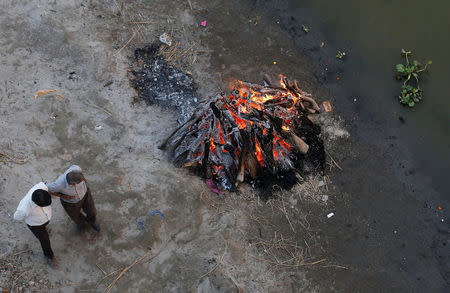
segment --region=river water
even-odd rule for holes
[[[323,282],[321,289],[342,292],[448,292],[450,285],[450,252],[448,248],[450,196],[450,155],[450,102],[448,92],[450,60],[447,55],[450,50],[449,27],[450,1],[440,0],[421,1],[389,0],[358,1],[354,0],[301,0],[265,2],[267,10],[272,11],[284,32],[290,37],[299,55],[310,59],[310,70],[320,86],[314,86],[314,79],[302,85],[311,92],[322,95],[319,100],[329,99],[334,107],[334,113],[343,117],[352,136],[352,145],[340,158],[344,170],[333,175],[334,184],[340,188],[339,193],[349,195],[347,203],[343,203],[344,197],[335,199],[336,218],[320,228],[328,242],[327,255],[348,266],[350,270],[337,272],[321,272],[315,276],[319,283]],[[400,52],[402,48],[413,52],[412,58],[420,61],[433,60],[432,64],[422,80],[423,100],[413,108],[403,106],[398,101],[401,84],[395,80],[395,65],[403,61]],[[337,50],[347,52],[346,60],[336,60]],[[311,29],[309,33],[302,32],[302,23]]]
[[[407,141],[407,149],[416,160],[417,168],[427,174],[431,174],[433,186],[441,192],[448,192],[449,157],[450,143],[450,101],[448,92],[450,60],[448,56],[450,51],[449,24],[450,0],[411,1],[401,0],[396,1],[388,0],[361,1],[353,0],[344,0],[336,1],[322,0],[306,1],[294,0],[289,2],[293,11],[303,11],[307,9],[312,12],[306,24],[311,28],[311,34],[316,30],[321,31],[334,46],[348,53],[348,58],[344,61],[346,73],[344,83],[353,85],[359,93],[364,93],[361,101],[376,115],[378,110],[403,117],[406,122],[402,127],[400,138]],[[433,62],[421,85],[424,91],[422,102],[410,109],[399,104],[397,98],[401,84],[394,79],[395,65],[403,61],[399,53],[402,48],[413,51],[413,58],[421,61],[432,60]]]

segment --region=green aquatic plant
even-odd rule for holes
[[[416,60],[410,62],[408,56],[413,53],[410,51],[406,51],[402,48],[401,54],[405,59],[406,63],[404,64],[401,63],[396,65],[397,75],[397,79],[404,82],[401,89],[401,95],[397,98],[399,98],[400,103],[408,105],[410,107],[412,107],[422,99],[422,92],[423,92],[419,86],[419,78],[421,73],[427,69],[427,66],[432,64],[432,61],[430,60],[422,67],[422,63]]]
[[[345,52],[342,52],[338,50],[338,52],[336,56],[337,59],[341,59],[341,60],[345,58],[346,54]]]
[[[302,25],[302,30],[306,33],[308,33],[310,31],[310,27],[309,29],[306,25]]]

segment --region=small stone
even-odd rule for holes
[[[160,41],[165,44],[169,46],[173,45],[172,44],[172,40],[170,36],[166,33],[163,33],[159,38]]]

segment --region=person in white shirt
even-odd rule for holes
[[[47,186],[42,181],[31,188],[25,196],[20,202],[14,215],[14,220],[24,220],[30,230],[39,240],[44,254],[51,266],[56,267],[58,264],[51,247],[49,236],[46,226],[47,226],[51,218],[51,196],[48,192]]]

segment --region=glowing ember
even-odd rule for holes
[[[262,152],[258,142],[256,138],[255,139],[255,147],[256,149],[255,154],[258,161],[261,166],[264,166],[264,160],[262,156]]]

